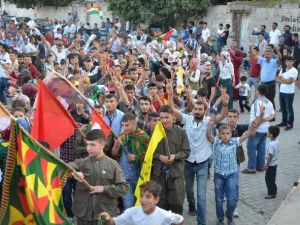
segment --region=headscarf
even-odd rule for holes
[[[231,61],[231,58],[229,52],[225,51],[222,51],[221,53],[222,57],[223,55],[224,57],[227,61]]]

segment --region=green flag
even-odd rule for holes
[[[7,159],[0,212],[0,225],[43,225],[60,224],[67,225],[72,224],[65,216],[63,212],[62,192],[62,188],[69,174],[69,170],[60,160],[55,158],[52,153],[44,149],[32,139],[32,137],[21,129],[17,121],[12,128],[10,140],[9,151]]]

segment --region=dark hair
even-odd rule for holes
[[[280,128],[276,126],[270,126],[269,128],[268,126],[268,131],[274,138],[278,137],[278,136],[280,133]]]
[[[161,187],[157,182],[153,181],[149,181],[142,183],[140,186],[140,192],[141,194],[147,192],[151,193],[155,198],[158,198],[160,196],[161,192]]]
[[[274,25],[278,26],[278,23],[277,22],[273,22]]]
[[[228,30],[230,28],[230,24],[226,24],[225,26]]]
[[[241,81],[247,81],[247,77],[246,76],[242,76],[241,79]]]
[[[266,35],[262,32],[261,32],[258,34],[264,37]]]
[[[251,48],[255,50],[258,52],[259,52],[259,48],[256,46]]]
[[[107,94],[105,97],[105,99],[109,99],[114,98],[116,101],[117,99],[117,98],[115,94]]]
[[[265,28],[263,29],[266,29],[266,25],[262,25],[260,26]]]
[[[125,113],[122,118],[121,122],[136,121],[136,119],[135,115],[134,115],[131,113]]]
[[[161,106],[161,107],[159,112],[162,113],[160,112],[167,113],[173,114],[173,109],[168,105],[165,105]]]
[[[86,135],[86,140],[91,141],[99,140],[100,141],[104,141],[104,136],[101,130],[99,129],[92,129],[94,130],[90,130]]]
[[[157,87],[157,86],[154,82],[150,82],[152,83],[149,83],[147,87],[149,88],[152,87]]]
[[[293,33],[292,36],[295,36],[297,39],[299,37],[298,34],[299,33]]]
[[[268,90],[268,86],[264,84],[260,84],[262,85],[259,85],[257,89],[259,93],[260,94],[264,96],[267,96]]]
[[[228,125],[221,125],[218,130],[219,130],[220,133],[222,130],[227,130],[227,129],[231,130],[230,126]]]
[[[197,95],[202,96],[206,96],[204,97],[208,96],[208,90],[205,88],[201,88],[197,91]]]
[[[204,102],[200,100],[198,100],[193,104],[196,105],[203,105],[204,106],[204,110],[208,109],[207,108],[207,104]]]
[[[156,81],[161,82],[165,82],[165,77],[164,76],[160,74],[161,75],[157,75],[156,77]]]
[[[223,23],[221,23],[218,25],[223,27]]]
[[[160,117],[159,113],[155,112],[150,112],[148,115],[148,121],[151,121],[152,118],[159,118]]]
[[[142,101],[140,100],[147,101],[151,104],[151,99],[147,96],[142,96],[139,98],[139,103]]]
[[[131,84],[129,84],[125,86],[124,89],[125,92],[130,90],[131,92],[131,90],[135,91],[135,86]]]
[[[203,22],[203,24],[207,25],[207,22]]]

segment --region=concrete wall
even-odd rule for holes
[[[58,19],[60,20],[67,19],[68,13],[69,12],[77,12],[78,18],[79,16],[80,21],[84,22],[88,21],[94,23],[95,19],[93,15],[92,18],[87,17],[84,11],[84,10],[86,6],[83,6],[75,3],[70,5],[66,7],[62,7],[42,6],[37,6],[33,9],[28,9],[18,8],[13,4],[9,4],[5,1],[1,0],[2,8],[2,10],[5,10],[9,15],[13,15],[21,17],[29,17],[34,19],[39,18],[44,18],[48,17],[50,19]],[[112,17],[111,11],[110,13],[107,8],[107,4],[102,1],[100,2],[102,3],[94,3],[94,5],[99,5],[102,7],[102,11],[104,19],[107,17]],[[90,7],[91,3],[89,3]]]
[[[296,32],[300,35],[300,4],[287,4],[268,6],[270,7],[262,6],[255,6],[250,2],[233,2],[226,5],[214,6],[209,8],[207,16],[202,19],[203,21],[207,21],[212,34],[215,35],[218,28],[218,24],[221,23],[225,24],[227,23],[231,25],[230,34],[230,39],[234,33],[233,29],[233,24],[232,20],[233,12],[238,12],[242,14],[241,23],[240,42],[240,46],[243,46],[246,51],[248,43],[257,43],[257,37],[251,34],[254,28],[259,28],[263,24],[267,26],[267,31],[271,31],[271,26],[273,22],[278,22],[280,31],[283,31],[283,27],[286,25],[290,25],[292,28],[292,33]]]

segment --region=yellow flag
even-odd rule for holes
[[[152,166],[153,156],[158,144],[159,144],[162,139],[166,137],[166,134],[163,126],[161,122],[158,122],[151,137],[146,153],[144,159],[142,167],[135,191],[135,196],[137,199],[135,206],[139,206],[141,204],[140,201],[140,188],[139,188],[141,184],[147,181],[150,181],[150,178]]]

